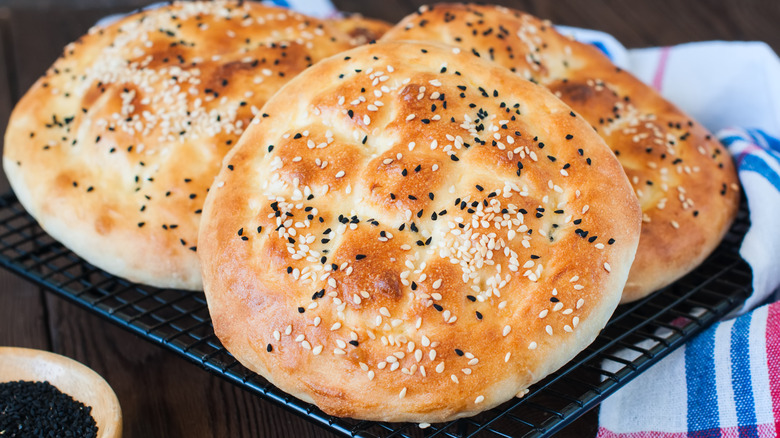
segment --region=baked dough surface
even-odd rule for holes
[[[201,289],[200,269],[195,251],[203,201],[224,156],[268,98],[288,80],[314,62],[351,47],[350,38],[330,24],[282,9],[264,6],[255,2],[182,2],[129,16],[109,26],[92,28],[89,33],[65,48],[64,53],[24,96],[13,111],[5,137],[4,168],[18,199],[48,233],[91,263],[111,273],[138,282],[161,287]]]
[[[386,31],[393,27],[393,25],[384,21],[376,19],[364,17],[359,14],[352,14],[341,18],[329,20],[330,22],[342,31],[348,34],[352,39],[352,44],[356,46],[366,44],[379,39]]]
[[[504,7],[467,4],[440,4],[422,7],[419,12],[408,16],[384,35],[384,40],[408,40],[435,41],[456,46],[476,57],[497,63],[523,77],[543,85],[585,118],[598,132],[617,156],[632,184],[643,210],[642,238],[623,296],[623,302],[636,300],[673,282],[700,264],[718,245],[735,217],[739,202],[738,179],[730,156],[723,146],[704,128],[629,73],[618,68],[594,46],[576,42],[558,33],[550,23],[525,13]]]
[[[637,200],[617,160],[587,122],[546,90],[456,48],[430,44],[389,42],[364,46],[323,60],[287,84],[263,109],[269,117],[256,119],[227,157],[206,201],[199,247],[206,295],[217,336],[236,358],[281,389],[334,415],[373,420],[435,422],[471,415],[500,404],[569,361],[598,335],[618,303],[639,239],[641,215]]]

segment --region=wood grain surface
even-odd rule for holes
[[[29,347],[50,350],[78,360],[101,374],[113,388],[122,406],[125,437],[329,437],[334,435],[279,407],[254,396],[159,348],[53,295],[44,293],[8,272],[0,271],[0,345]],[[604,1],[567,0],[523,0],[499,2],[552,20],[556,23],[593,28],[610,32],[628,47],[666,45],[705,40],[762,40],[780,52],[780,33],[775,29],[780,20],[780,3],[775,0],[712,0],[701,2],[670,0]],[[68,0],[76,9],[34,9],[35,2],[24,1],[23,8],[0,8],[0,128],[4,129],[13,102],[38,78],[60,53],[63,46],[85,32],[98,17],[132,8],[90,8],[88,0]],[[338,8],[393,22],[414,11],[423,2],[412,0],[332,0]],[[574,437],[594,437],[597,429],[597,412],[593,410],[562,431],[559,436]],[[0,189],[6,191],[7,181],[0,179]]]

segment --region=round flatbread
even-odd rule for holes
[[[506,67],[520,76],[543,85],[585,118],[611,147],[629,177],[643,210],[642,236],[623,296],[623,302],[636,300],[675,281],[700,264],[719,244],[736,215],[740,190],[736,173],[730,156],[723,146],[703,127],[629,73],[618,68],[594,46],[577,42],[557,32],[550,23],[521,12],[503,7],[468,4],[441,4],[422,7],[418,13],[406,17],[384,36],[384,40],[409,40],[436,41],[459,47],[475,56]]]
[[[255,115],[262,117],[258,108],[282,85],[314,62],[351,47],[349,37],[328,23],[282,9],[251,2],[181,2],[132,15],[110,25],[91,29],[87,35],[66,47],[64,53],[14,108],[5,137],[4,168],[18,199],[48,233],[89,262],[113,274],[135,281],[162,287],[201,289],[200,270],[196,254],[198,229],[203,201],[223,158]]]
[[[590,125],[548,91],[458,49],[437,45],[393,42],[369,45],[323,60],[286,85],[262,109],[269,117],[255,119],[226,159],[206,202],[199,246],[206,296],[217,336],[237,359],[282,389],[335,415],[374,420],[436,422],[474,414],[503,402],[567,362],[594,339],[616,307],[638,244],[641,216],[637,200],[617,160]]]

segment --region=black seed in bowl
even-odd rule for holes
[[[15,381],[0,384],[0,437],[60,437],[67,438],[96,437],[98,428],[94,419],[91,414],[91,408],[65,394],[48,382]]]

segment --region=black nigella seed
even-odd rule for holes
[[[367,256],[362,254],[358,254],[355,256],[356,260],[361,260],[365,258]]]
[[[266,350],[268,351],[266,352],[272,352],[273,348],[271,344],[267,344]]]
[[[441,305],[437,304],[433,304],[433,306],[437,311],[441,312],[443,309],[443,307]]]
[[[611,245],[615,242],[615,239],[611,238],[608,240],[608,244]]]
[[[0,383],[0,435],[12,437],[40,436],[77,437],[96,437],[98,430],[96,423],[91,414],[92,408],[75,400],[69,395],[62,392],[48,382],[18,381]]]
[[[305,312],[305,308],[303,307],[298,307],[298,309],[297,309],[299,313],[303,313]]]
[[[464,352],[463,351],[459,349],[456,349],[454,350],[458,356],[463,356],[464,354]]]
[[[553,297],[550,298],[550,301],[554,303],[560,302],[558,298],[553,296]]]

